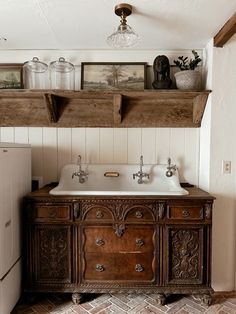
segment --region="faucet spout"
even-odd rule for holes
[[[167,177],[172,177],[174,172],[174,171],[178,170],[177,169],[176,165],[171,165],[171,158],[169,157],[167,161],[168,163],[166,174]]]
[[[138,181],[137,179],[138,184],[142,184],[146,182],[142,179],[145,177],[149,179],[149,174],[144,172],[143,171],[143,157],[141,154],[140,159],[140,170],[136,173],[133,174],[133,178],[134,180],[137,176],[138,177]]]
[[[78,167],[79,165],[79,170],[74,172],[72,175],[72,179],[76,176],[78,176],[79,180],[79,183],[84,183],[86,180],[88,176],[88,173],[86,171],[82,170],[81,157],[81,155],[78,155],[77,162]]]

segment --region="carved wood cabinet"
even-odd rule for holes
[[[193,189],[192,195],[177,197],[116,197],[79,197],[53,197],[44,192],[34,192],[25,198],[25,261],[24,265],[25,273],[25,291],[32,292],[72,292],[74,302],[81,302],[81,293],[156,293],[158,302],[164,304],[166,295],[174,293],[195,294],[201,294],[203,302],[210,305],[212,289],[210,285],[211,261],[211,218],[213,197],[198,189]]]

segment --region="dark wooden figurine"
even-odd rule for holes
[[[169,59],[164,55],[160,55],[156,57],[153,64],[154,78],[152,85],[154,89],[167,89],[171,87],[172,81],[170,78],[170,70]]]

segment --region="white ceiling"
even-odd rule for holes
[[[111,34],[119,24],[119,17],[114,14],[114,6],[119,3],[126,2],[133,5],[133,14],[127,18],[129,25],[140,35],[141,40],[135,49],[199,49],[204,47],[236,10],[236,0],[126,0],[54,0],[0,0],[0,37],[8,38],[6,42],[0,40],[0,49],[59,49],[63,50],[80,49],[111,49],[106,42],[106,37]]]

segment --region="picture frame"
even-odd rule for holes
[[[81,65],[81,90],[119,90],[123,89],[134,90],[142,90],[146,88],[147,80],[147,62],[134,62],[130,63],[126,62],[83,62]]]
[[[22,89],[23,87],[23,64],[17,63],[7,63],[5,64],[0,64],[0,89]]]

